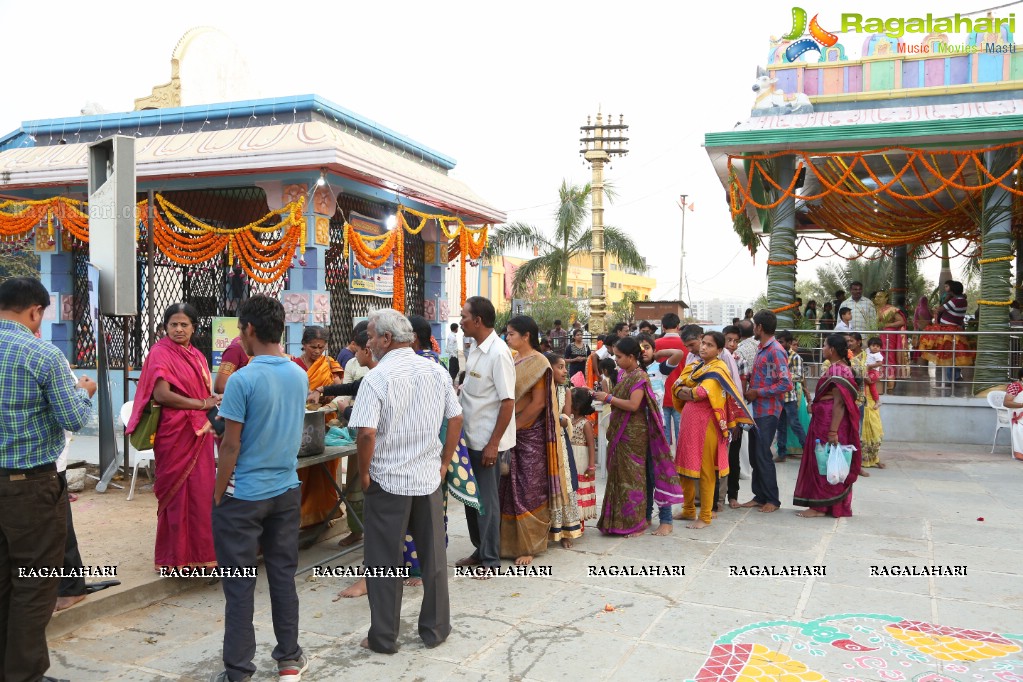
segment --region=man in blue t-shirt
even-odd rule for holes
[[[279,351],[284,327],[284,309],[279,301],[259,294],[246,301],[239,310],[238,321],[241,344],[251,359],[247,366],[229,376],[219,413],[226,423],[220,449],[212,519],[215,549],[219,568],[239,574],[256,566],[260,546],[263,554],[277,644],[272,653],[281,682],[298,682],[308,663],[298,642],[299,606],[295,582],[298,559],[298,535],[300,520],[300,489],[296,468],[303,427],[305,399],[309,389],[306,373]],[[241,577],[225,575],[222,582],[225,599],[224,671],[214,678],[218,682],[249,680],[256,670],[251,657],[256,648],[253,623],[255,572]]]

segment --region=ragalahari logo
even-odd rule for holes
[[[814,15],[807,26],[807,12],[799,7],[792,7],[792,27],[788,34],[783,35],[783,39],[793,41],[785,51],[785,57],[789,62],[793,62],[806,52],[811,51],[821,52],[821,47],[831,47],[838,43],[838,36],[822,28],[818,22],[818,15]],[[803,38],[808,29],[811,37]]]

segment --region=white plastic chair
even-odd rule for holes
[[[150,450],[138,451],[129,443],[130,462],[132,467],[131,482],[127,498],[130,502],[133,499],[139,467],[141,465],[145,466],[150,482],[153,478],[150,468],[154,455],[154,451]],[[132,413],[134,401],[128,401],[122,405],[120,412],[120,419],[122,426],[125,426],[130,419]]]
[[[997,439],[998,433],[1003,428],[1010,429],[1010,436],[1012,426],[1011,419],[1012,411],[1004,407],[1004,400],[1006,393],[1003,391],[992,391],[987,396],[988,403],[996,412],[996,422],[991,453],[993,453]]]

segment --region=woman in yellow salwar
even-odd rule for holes
[[[718,357],[725,345],[724,336],[718,332],[709,332],[703,336],[700,348],[701,361],[687,365],[683,370],[672,391],[674,405],[681,413],[681,422],[676,454],[676,467],[680,475],[684,494],[682,518],[692,520],[686,527],[694,529],[704,528],[711,523],[717,478],[729,474],[728,446],[730,430],[741,424],[753,424],[753,419],[739,389],[732,381],[729,367]],[[695,499],[697,480],[700,488],[700,515],[696,516]]]
[[[343,368],[332,358],[326,354],[327,342],[327,333],[323,327],[311,326],[304,330],[301,344],[302,353],[292,359],[307,373],[310,391],[315,391],[329,385],[340,384],[342,380]],[[299,477],[301,484],[301,527],[305,528],[323,522],[334,507],[338,499],[337,493],[330,479],[321,467],[306,467],[299,470]],[[337,478],[338,460],[334,460],[326,465],[331,477]]]

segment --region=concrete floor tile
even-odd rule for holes
[[[734,530],[727,539],[727,543],[751,547],[776,549],[782,547],[788,550],[815,554],[821,544],[824,537],[818,528],[809,526],[806,519],[801,519],[789,510],[780,510],[770,515],[774,517],[795,518],[799,523],[786,524],[756,525],[746,524]],[[821,519],[823,525],[834,524],[831,519]]]
[[[817,581],[829,584],[848,586],[852,588],[867,587],[874,589],[887,590],[927,596],[931,596],[929,579],[924,576],[877,576],[871,575],[871,566],[888,566],[894,562],[879,562],[875,560],[855,559],[850,559],[832,562],[827,567],[827,575],[816,579]],[[930,561],[920,565],[931,565]]]
[[[646,645],[633,651],[624,662],[612,674],[610,679],[619,680],[641,680],[645,682],[672,682],[694,676],[705,662],[705,656],[700,654],[680,651],[671,648],[652,645]]]
[[[650,596],[660,596],[672,600],[680,599],[693,576],[699,569],[689,564],[677,564],[684,567],[684,576],[666,575],[628,575],[594,574],[584,573],[579,576],[578,581],[566,594],[572,594],[577,591],[584,592],[593,588],[608,589]],[[672,566],[676,564],[662,564],[658,562],[619,555],[614,557],[604,558],[592,565],[599,570],[612,567],[620,572],[633,570],[640,571],[645,567],[649,567],[665,565]]]
[[[986,516],[984,522],[977,522],[976,517],[967,521],[957,522],[942,520],[935,520],[930,522],[932,539],[936,543],[944,543],[1015,550],[1021,547],[1020,538],[1022,529],[1017,525],[1001,524],[994,520],[989,520]]]
[[[609,679],[611,671],[615,670],[636,646],[636,640],[602,632],[588,632],[571,626],[563,627],[524,621],[495,644],[490,651],[472,666],[476,669],[493,671],[496,679],[517,675],[542,682],[570,682],[577,679],[581,673],[600,679]]]
[[[803,592],[806,579],[794,579],[760,576],[756,577],[736,576],[729,576],[726,567],[717,569],[705,568],[696,576],[686,589],[683,599],[685,604],[698,604],[722,607],[745,607],[753,610],[783,617],[790,617],[795,614],[797,605]]]
[[[1023,619],[1018,608],[1007,608],[985,604],[980,604],[962,600],[942,599],[935,599],[936,615],[935,622],[952,627],[976,629],[993,632],[1000,634],[1019,634],[1023,629]]]
[[[808,602],[802,613],[803,619],[812,619],[841,612],[870,613],[884,614],[928,622],[931,620],[931,599],[925,596],[878,589],[871,587],[852,587],[815,581]]]
[[[838,559],[853,558],[866,560],[876,563],[912,563],[930,559],[930,549],[927,541],[853,534],[846,534],[835,538],[828,547],[829,564]]]
[[[972,547],[967,545],[938,543],[933,544],[934,563],[942,565],[966,565],[968,574],[977,571],[1023,575],[1023,550],[1015,550],[985,547]]]
[[[564,598],[543,603],[531,614],[530,619],[590,631],[610,632],[625,637],[640,637],[652,623],[664,613],[672,603],[664,597],[649,596],[602,587],[591,587],[584,590],[578,590]],[[673,580],[664,577],[662,581]],[[607,610],[607,606],[611,606],[612,610]]]
[[[726,567],[732,565],[766,565],[777,566],[801,564],[815,564],[817,552],[803,551],[789,551],[781,546],[769,547],[752,547],[738,544],[724,543],[709,558],[705,568],[718,567]],[[806,534],[813,535],[815,531],[813,527],[808,525]],[[825,518],[824,523],[830,523]]]
[[[854,516],[840,519],[837,526],[837,534],[841,536],[849,534],[917,540],[927,540],[927,526],[923,518],[891,517],[882,516],[878,517],[855,515]],[[837,537],[834,542],[840,542]]]
[[[643,642],[649,642],[663,646],[701,654],[708,652],[710,647],[707,640],[712,641],[731,631],[762,620],[768,620],[771,614],[699,604],[694,602],[672,606],[665,612],[655,626],[643,636]],[[686,673],[695,674],[696,669]]]
[[[1021,615],[1019,622],[1023,627],[1023,575],[1009,575],[968,570],[967,576],[943,576],[934,578],[934,589],[936,597],[960,599],[978,603],[1018,609]]]

